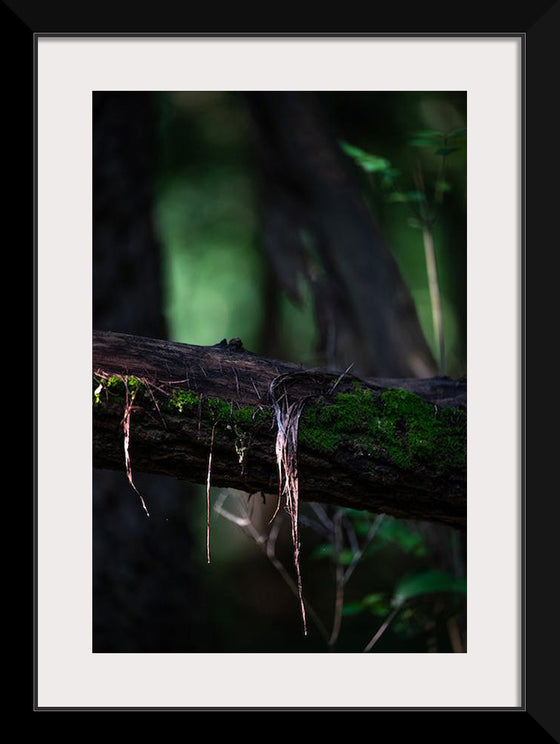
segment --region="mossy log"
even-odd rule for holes
[[[294,403],[301,412],[298,422],[297,473],[300,499],[389,514],[402,518],[431,521],[466,529],[466,382],[439,377],[426,380],[359,379],[350,373],[336,374],[264,358],[246,351],[238,339],[206,347],[106,332],[93,333],[93,467],[126,470],[165,474],[205,485],[210,474],[211,486],[231,487],[277,499],[279,487],[276,446],[280,406],[285,412]],[[208,458],[212,449],[211,472]]]

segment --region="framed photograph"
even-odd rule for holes
[[[524,388],[526,31],[274,34],[233,33],[52,31],[32,25],[34,64],[36,350],[35,629],[35,710],[199,710],[484,711],[527,712],[525,598]],[[377,379],[412,396],[405,381],[438,379],[462,385],[469,401],[442,407],[466,414],[466,516],[438,518],[428,497],[426,511],[379,497],[376,512],[335,495],[309,511],[280,509],[285,524],[272,554],[269,549],[277,505],[259,488],[247,499],[226,479],[219,483],[220,429],[210,426],[215,451],[206,447],[197,491],[166,470],[170,491],[148,466],[135,469],[139,447],[127,451],[126,406],[118,424],[121,452],[132,468],[92,468],[97,421],[92,405],[92,342],[99,331],[215,349],[232,369],[246,353],[331,372],[331,389],[355,379]],[[415,311],[418,346],[400,361],[381,340],[373,355],[350,334],[360,322],[373,339],[375,306],[386,327],[402,282],[403,303]],[[398,276],[383,299],[366,284],[374,257],[358,267],[361,208],[371,216]],[[411,337],[401,318],[393,323],[393,338]],[[107,394],[108,377],[98,377],[93,401]],[[352,175],[356,197],[338,170],[339,159]],[[66,406],[50,392],[59,386],[63,368]],[[162,402],[148,390],[154,425]],[[359,587],[341,591],[349,567]],[[343,223],[341,204],[361,204]],[[198,396],[199,427],[204,431],[204,396]],[[431,490],[446,477],[440,460]],[[240,465],[248,445],[234,439]],[[386,432],[376,434],[374,451],[382,449]],[[127,373],[122,395],[131,395]]]

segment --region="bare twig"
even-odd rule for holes
[[[283,523],[281,518],[276,519],[271,526],[268,537],[257,530],[248,515],[247,508],[243,504],[244,513],[241,517],[225,509],[223,505],[227,496],[223,491],[218,498],[214,506],[215,511],[242,529],[258,546],[278,572],[286,584],[297,598],[299,594],[299,587],[275,553],[275,547],[277,538]],[[306,603],[307,614],[323,638],[328,642],[329,634],[312,606]]]
[[[330,532],[333,528],[333,522],[329,517],[325,508],[320,504],[313,502],[311,502],[310,506],[317,516],[324,527]]]
[[[329,395],[333,393],[335,389],[341,381],[347,374],[354,365],[354,362],[352,362],[343,373],[339,375],[339,376],[335,382],[332,386],[329,391]]]
[[[342,613],[344,598],[344,570],[341,562],[339,558],[341,553],[343,544],[342,533],[342,518],[343,514],[342,510],[337,510],[334,517],[333,524],[333,539],[336,558],[337,556],[335,571],[335,602],[333,624],[331,635],[329,639],[329,646],[332,647],[338,639],[340,631],[342,619]]]
[[[435,252],[433,234],[431,227],[423,227],[423,238],[430,296],[435,337],[439,350],[439,362],[440,372],[443,374],[445,370],[445,349],[443,331],[441,299],[440,295]]]
[[[398,605],[389,613],[381,625],[378,630],[369,642],[364,649],[363,653],[369,652],[372,648],[378,641],[386,630],[398,612],[401,608],[401,605]]]
[[[359,550],[355,552],[352,561],[346,570],[342,583],[346,584],[364,553],[371,543],[380,527],[385,515],[381,514],[376,517],[369,530],[363,545]]]
[[[445,370],[445,351],[443,331],[442,309],[435,251],[432,223],[427,214],[423,214],[422,219],[422,231],[425,254],[425,258],[434,330],[435,340],[439,350],[439,371],[442,375]],[[417,188],[425,197],[425,187],[421,169],[419,164],[416,165],[414,175]]]

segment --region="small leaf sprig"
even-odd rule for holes
[[[343,140],[340,144],[342,149],[369,177],[373,189],[378,183],[386,195],[386,200],[390,203],[406,203],[412,212],[407,221],[410,226],[422,231],[427,276],[434,333],[439,355],[438,364],[440,373],[444,374],[446,365],[441,296],[437,267],[434,239],[434,226],[445,195],[452,188],[445,178],[445,172],[448,156],[463,149],[467,128],[458,128],[445,133],[435,130],[421,130],[414,133],[408,143],[411,147],[428,148],[440,159],[432,197],[428,195],[422,169],[418,159],[413,167],[414,189],[404,190],[398,188],[397,184],[402,172],[393,166],[388,159],[368,152]]]

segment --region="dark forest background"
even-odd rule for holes
[[[93,93],[93,146],[94,328],[206,345],[237,336],[254,353],[301,363],[371,376],[400,377],[466,374],[466,96],[465,92],[255,93],[185,92]],[[302,568],[305,596],[316,612],[325,633],[312,623],[308,637],[302,635],[298,604],[281,571],[235,519],[249,516],[257,534],[264,534],[275,500],[213,489],[213,501],[222,508],[211,517],[212,563],[205,563],[205,489],[167,478],[136,474],[135,482],[149,504],[149,520],[122,472],[94,471],[94,652],[361,652],[381,628],[375,652],[466,652],[465,537],[449,529],[311,505],[302,508]],[[425,257],[426,234],[435,248],[443,320],[444,360],[433,324]],[[282,525],[273,558],[291,571],[289,529]],[[337,580],[351,568],[341,612],[337,614]],[[350,548],[369,542],[358,563],[337,538],[343,533]]]

